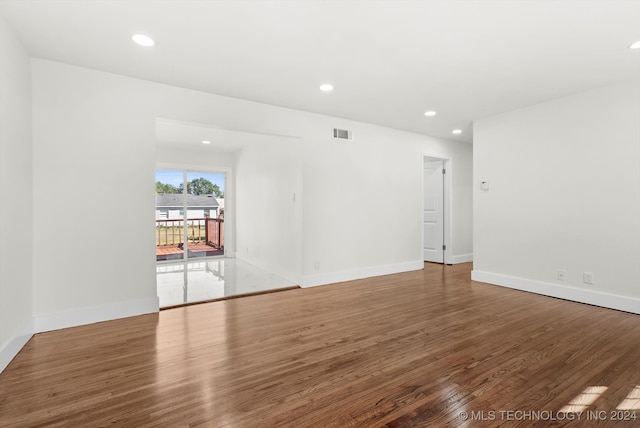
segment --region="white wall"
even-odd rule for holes
[[[32,218],[33,212],[32,195],[31,100],[31,81],[30,60],[26,51],[2,17],[0,16],[0,100],[0,372],[6,366],[33,333],[32,310]]]
[[[33,75],[33,128],[34,206],[39,208],[34,211],[34,310],[36,331],[42,331],[158,310],[155,282],[155,257],[154,226],[155,116],[149,106],[159,101],[151,86],[137,81],[34,59],[32,63]],[[67,208],[82,206],[81,212]],[[115,210],[107,207],[128,207]]]
[[[302,282],[300,274],[303,256],[302,243],[302,197],[303,193],[300,154],[301,144],[300,140],[271,137],[262,137],[259,143],[253,144],[243,149],[239,154],[235,172],[236,180],[236,209],[235,213],[237,241],[236,256],[255,265],[269,270],[296,283]]]
[[[423,155],[427,154],[451,159],[454,188],[452,207],[455,234],[450,245],[454,256],[469,256],[471,252],[471,149],[469,145],[341,119],[318,117],[310,127],[308,137],[304,142],[304,258],[303,275],[305,285],[314,285],[406,270],[422,268],[422,193]],[[353,141],[333,140],[330,133],[333,126],[353,131]]]
[[[154,173],[156,162],[168,160],[154,140],[156,118],[202,124],[220,129],[263,135],[237,155],[234,175],[237,180],[238,256],[255,259],[308,285],[421,267],[421,212],[422,155],[429,151],[452,158],[457,186],[470,188],[471,149],[469,145],[309,113],[177,88],[43,60],[33,59],[34,113],[34,203],[48,209],[36,211],[34,221],[34,309],[38,331],[152,310],[157,307],[154,256]],[[471,252],[471,216],[469,192],[460,191],[454,198],[458,234],[454,240],[454,254]],[[329,138],[333,125],[354,130],[354,142],[336,142]],[[130,223],[109,222],[113,214],[102,209],[117,201],[129,209],[119,214],[130,218]],[[80,199],[91,217],[67,218],[65,208]],[[193,164],[201,153],[185,154],[179,162]],[[58,224],[71,239],[65,239],[49,224]],[[389,215],[380,215],[380,203],[390,204]],[[284,214],[276,212],[275,206],[288,206]],[[266,209],[269,214],[262,217],[260,209]]]
[[[640,80],[636,79],[478,121],[474,125],[474,279],[594,304],[640,313],[640,135]],[[594,273],[595,285],[582,284],[584,271]],[[490,184],[490,191],[480,191],[479,182],[486,179]],[[557,269],[566,269],[566,281],[557,280]]]
[[[207,150],[206,145],[200,148],[182,147],[173,145],[161,144],[156,145],[156,163],[162,165],[177,165],[178,167],[197,168],[231,169],[235,167],[236,159],[236,152],[230,152]]]

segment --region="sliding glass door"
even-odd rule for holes
[[[219,256],[224,255],[224,195],[225,173],[201,172],[182,170],[156,170],[156,261],[181,260],[190,258]]]

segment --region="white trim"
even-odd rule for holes
[[[27,334],[12,338],[0,351],[0,373],[8,366],[13,359],[30,339],[34,334]]]
[[[457,264],[471,262],[473,261],[473,255],[471,252],[470,254],[456,255],[452,256],[451,259],[450,263],[453,264]]]
[[[220,167],[197,164],[184,163],[176,162],[177,163],[169,162],[156,162],[156,169],[169,170],[187,170],[190,172],[219,173],[232,173],[232,167]]]
[[[303,276],[300,286],[304,288],[341,282],[364,278],[379,276],[410,271],[421,270],[424,268],[424,260],[418,260],[407,262],[390,265],[372,266],[359,269],[348,270]]]
[[[159,299],[156,295],[155,297],[118,303],[86,308],[64,312],[34,317],[35,332],[37,333],[105,321],[158,312],[159,310]]]
[[[640,314],[640,299],[569,286],[494,273],[481,271],[473,270],[471,274],[472,280],[534,293],[593,305],[613,309]]]

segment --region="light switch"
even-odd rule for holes
[[[485,180],[483,181],[481,181],[481,189],[487,191],[489,190],[489,182]]]

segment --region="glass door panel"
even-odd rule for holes
[[[191,258],[217,256],[224,255],[224,222],[223,217],[225,173],[220,173],[186,171],[187,197],[186,201],[187,215],[187,242],[188,248],[187,257]]]
[[[224,195],[225,173],[198,172],[179,170],[156,170],[156,260],[161,261],[224,255]]]
[[[156,170],[156,208],[155,212],[156,222],[156,260],[159,261],[183,259],[185,250],[184,229],[185,218],[184,215],[185,198],[184,191],[184,172],[173,170]]]

